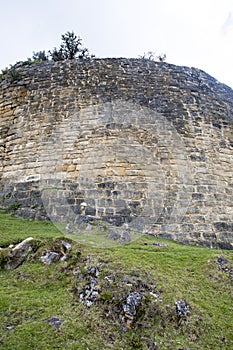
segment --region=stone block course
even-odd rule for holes
[[[97,215],[117,225],[128,223],[130,228],[187,242],[232,248],[233,235],[233,91],[204,72],[194,68],[180,67],[170,64],[137,59],[96,59],[80,61],[50,62],[18,68],[22,80],[11,83],[2,80],[0,87],[0,208],[16,207],[17,214],[34,218],[48,217],[52,220],[71,220],[82,212],[81,204],[87,202],[86,215]]]

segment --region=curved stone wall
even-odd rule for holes
[[[49,62],[25,67],[17,67],[14,81],[5,80],[1,82],[0,103],[1,158],[0,207],[14,209],[18,215],[39,219],[48,218],[61,221],[74,221],[77,215],[83,214],[98,217],[113,225],[187,242],[232,249],[233,243],[233,90],[217,81],[201,70],[138,59],[96,59],[82,61],[76,60],[58,63]]]

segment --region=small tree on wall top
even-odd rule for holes
[[[51,55],[52,60],[57,61],[62,61],[60,60],[79,58],[85,58],[89,57],[89,54],[88,49],[83,47],[82,44],[82,40],[81,38],[76,36],[74,32],[68,32],[61,36],[62,42],[59,48],[60,49],[54,48],[53,51],[49,51],[50,57]]]
[[[66,34],[62,35],[62,40],[61,49],[66,59],[74,59],[79,52],[80,52],[81,41],[82,40],[73,33],[75,32],[67,32]]]

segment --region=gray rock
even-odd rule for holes
[[[175,302],[176,306],[177,315],[179,319],[184,318],[187,316],[188,316],[189,306],[185,300],[179,300]]]
[[[53,317],[43,320],[43,322],[47,322],[49,323],[57,329],[59,329],[61,325],[64,321],[60,319],[57,317]]]
[[[79,297],[80,302],[84,303],[85,304],[89,307],[93,304],[99,293],[97,289],[95,289],[95,288],[97,281],[92,281],[91,284],[86,286],[80,294]]]
[[[118,230],[116,229],[112,229],[107,237],[110,239],[115,240],[117,240],[121,238],[121,236]]]
[[[95,276],[91,281],[90,285],[92,289],[98,284],[98,280]]]
[[[120,244],[124,244],[129,242],[131,241],[131,237],[129,232],[128,231],[124,231],[121,236],[120,240],[119,241]]]
[[[44,263],[48,265],[52,264],[51,263],[59,260],[60,256],[57,252],[46,252],[45,254],[40,257],[40,260]]]
[[[100,273],[99,269],[97,267],[93,266],[92,266],[87,269],[89,276],[98,277]]]
[[[150,245],[157,247],[167,247],[167,244],[163,243],[153,243]]]
[[[71,250],[72,246],[69,242],[61,240],[63,241],[61,242],[63,247],[68,251]]]
[[[217,257],[217,258],[219,270],[222,270],[223,269],[223,265],[225,265],[229,263],[230,262],[226,259],[220,256]]]
[[[29,254],[32,250],[32,244],[33,238],[31,237],[29,237],[18,244],[12,249],[8,257],[8,260],[5,267],[9,270],[17,268],[20,265],[24,262]]]
[[[137,309],[141,302],[142,296],[140,293],[136,292],[133,292],[129,294],[126,301],[126,304],[123,305],[123,309],[126,317],[131,318],[132,318],[136,315]]]
[[[88,221],[86,228],[87,231],[91,231],[93,229],[93,225],[89,222]]]
[[[218,256],[217,259],[218,264],[218,268],[221,272],[226,273],[230,274],[229,275],[229,277],[232,281],[233,277],[233,266],[227,259],[222,257],[223,256]]]
[[[85,304],[89,307],[92,306],[97,297],[99,293],[98,286],[98,277],[100,273],[99,269],[98,268],[94,266],[91,266],[87,268],[88,276],[87,274],[86,278],[88,281],[88,282],[79,295],[79,301]]]

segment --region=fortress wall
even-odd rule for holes
[[[200,70],[144,60],[130,59],[100,59],[83,61],[52,62],[17,68],[18,79],[12,82],[5,80],[1,82],[0,99],[0,207],[14,209],[18,215],[39,219],[48,218],[54,220],[71,221],[81,213],[81,203],[86,202],[86,215],[98,216],[117,226],[127,225],[129,229],[176,239],[180,241],[232,248],[233,232],[233,91]]]

